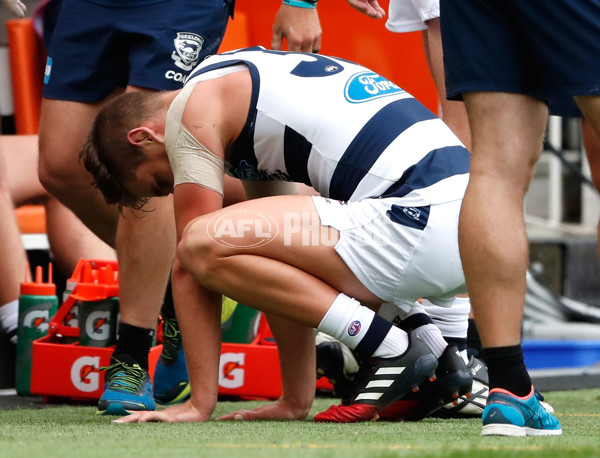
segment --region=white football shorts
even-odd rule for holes
[[[427,29],[425,22],[440,16],[439,4],[439,0],[390,0],[388,11],[388,19],[386,23],[386,28],[391,31],[397,33],[410,32]]]
[[[367,199],[348,203],[321,197],[312,197],[322,225],[332,227],[340,231],[340,238],[335,247],[336,251],[363,285],[386,302],[392,303],[406,311],[410,310],[416,300],[425,298],[439,306],[451,306],[457,294],[465,294],[467,290],[458,247],[458,219],[462,200],[422,207],[405,206],[407,201],[400,198]]]

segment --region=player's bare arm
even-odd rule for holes
[[[182,406],[174,406],[159,412],[134,414],[124,418],[119,422],[174,421],[206,421],[210,419],[216,405],[218,388],[217,376],[221,339],[220,319],[221,311],[221,295],[200,286],[176,258],[173,269],[173,292],[183,340],[191,385],[194,387],[190,400]],[[244,124],[248,108],[238,101],[243,100],[242,79],[233,74],[222,78],[199,83],[191,95],[182,117],[182,124],[203,149],[203,154],[223,161],[226,147],[239,133]],[[174,205],[178,243],[185,235],[185,228],[195,218],[223,208],[223,189],[214,189],[215,181],[202,182],[202,177],[197,177],[197,182],[174,183]],[[223,104],[223,91],[236,97],[237,103]],[[197,339],[197,335],[202,335],[202,339]]]

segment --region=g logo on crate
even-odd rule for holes
[[[48,331],[49,314],[49,310],[36,308],[28,311],[25,315],[23,319],[23,327],[31,328],[44,333]]]
[[[66,315],[63,321],[64,325],[72,327],[77,327],[79,326],[78,317],[78,305],[74,305],[70,312]]]
[[[91,339],[98,340],[105,340],[109,338],[110,330],[110,311],[104,310],[98,310],[90,313],[87,318],[85,324],[87,334]]]
[[[219,377],[219,385],[225,388],[233,389],[242,387],[244,384],[244,371],[243,367],[245,359],[245,353],[223,353],[220,358]]]
[[[98,390],[100,386],[100,376],[98,370],[100,363],[100,357],[83,356],[76,360],[71,367],[71,381],[76,388],[81,391],[86,393]]]

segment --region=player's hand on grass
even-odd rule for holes
[[[153,411],[145,411],[135,412],[129,415],[113,421],[113,423],[136,423],[159,422],[196,422],[207,421],[210,419],[210,415],[206,416],[196,409],[190,401],[184,403],[169,407],[163,410]]]
[[[241,421],[264,420],[301,420],[307,417],[310,407],[306,408],[303,408],[299,406],[293,406],[281,398],[276,401],[251,410],[241,410],[221,416],[216,420],[236,420]]]
[[[385,15],[385,10],[378,4],[377,0],[347,0],[350,6],[372,18],[379,19],[383,18]]]

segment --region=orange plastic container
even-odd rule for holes
[[[33,342],[30,394],[42,396],[47,401],[56,398],[66,398],[81,401],[99,399],[102,394],[104,385],[104,372],[99,368],[109,366],[114,347],[90,347],[78,345],[79,329],[76,320],[73,320],[78,300],[93,301],[118,296],[118,265],[116,261],[88,260],[81,259],[69,281],[74,288],[50,321],[48,335]],[[152,347],[149,355],[150,375],[153,376],[154,369],[162,350],[162,344]]]
[[[31,393],[42,396],[46,401],[55,398],[67,398],[75,400],[98,400],[102,394],[104,383],[104,372],[98,368],[109,365],[114,346],[105,348],[80,346],[78,342],[79,329],[75,324],[73,309],[78,300],[100,300],[118,295],[118,265],[115,261],[80,260],[72,276],[67,283],[75,287],[63,303],[49,324],[49,335],[33,342]],[[256,337],[250,344],[222,343],[219,372],[219,395],[248,399],[275,399],[283,394],[278,351],[266,320],[262,314]],[[154,376],[154,369],[162,350],[162,344],[152,347],[149,358],[150,377]],[[324,391],[333,389],[327,379],[322,378],[316,382],[316,388]]]

